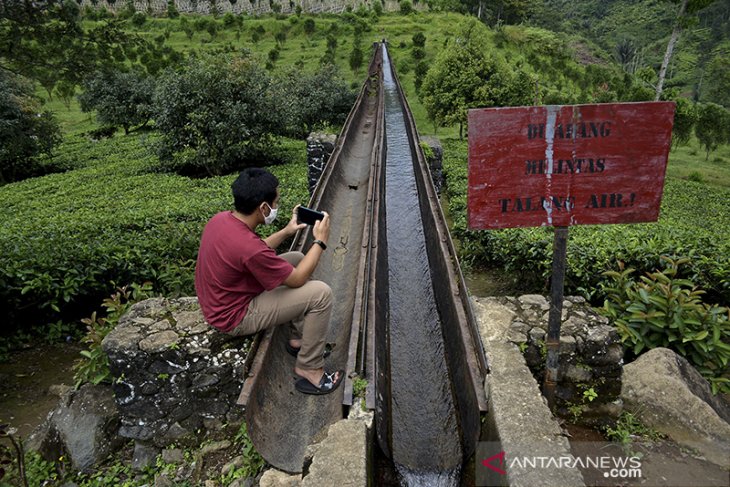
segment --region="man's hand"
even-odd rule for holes
[[[302,286],[308,281],[315,269],[324,250],[321,246],[314,244],[309,249],[303,258],[284,282],[288,287],[296,288]],[[324,218],[315,222],[312,231],[313,236],[315,240],[320,240],[326,243],[329,237],[330,227],[330,218],[328,212],[324,212]]]
[[[297,223],[297,212],[300,205],[296,205],[293,210],[291,219],[284,228],[285,233],[289,236],[294,235],[297,231],[306,227],[307,225],[303,223]]]
[[[315,239],[323,241],[326,245],[329,237],[330,227],[330,217],[327,212],[323,212],[325,217],[321,220],[316,221],[313,227],[312,233]]]

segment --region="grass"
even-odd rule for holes
[[[730,145],[724,145],[714,152],[705,161],[705,152],[694,136],[688,145],[673,149],[670,153],[667,177],[673,178],[694,180],[712,186],[730,188]]]

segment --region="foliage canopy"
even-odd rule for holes
[[[141,125],[146,125],[152,116],[152,108],[154,85],[153,79],[137,72],[124,72],[113,70],[115,71],[98,72],[83,82],[84,91],[78,97],[82,111],[87,112],[96,110],[98,114],[98,121],[104,126],[122,126],[126,135],[131,127]]]
[[[157,152],[164,167],[189,172],[220,175],[242,166],[242,161],[261,149],[273,134],[279,133],[284,122],[277,105],[270,75],[251,57],[220,56],[191,59],[182,71],[169,71],[161,77],[155,96],[155,122],[162,135]]]
[[[87,75],[99,67],[119,62],[119,54],[125,45],[128,49],[141,41],[127,34],[120,19],[106,19],[87,29],[82,26],[79,5],[73,0],[39,0],[35,1],[9,1],[0,3],[0,68],[40,81],[49,92],[48,85],[52,86],[61,80],[76,86]]]
[[[0,70],[0,185],[38,174],[41,170],[37,157],[43,154],[50,154],[52,150],[60,141],[60,132],[57,122],[50,112],[42,109],[39,100],[35,97],[32,84],[25,79]]]
[[[530,104],[532,81],[529,75],[520,69],[513,70],[502,60],[487,53],[486,28],[475,20],[470,20],[460,33],[439,53],[433,65],[426,75],[419,93],[430,119],[436,126],[457,124],[461,126],[466,123],[468,109],[478,107],[509,106]]]

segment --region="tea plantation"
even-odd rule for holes
[[[199,238],[204,224],[214,213],[231,207],[230,186],[236,174],[196,179],[162,171],[152,146],[161,137],[154,127],[100,138],[94,131],[100,128],[92,116],[81,112],[75,97],[49,97],[40,89],[46,107],[56,113],[65,139],[43,163],[55,173],[0,186],[0,310],[0,318],[14,330],[61,320],[76,322],[119,286],[150,281],[155,292],[171,295],[194,294],[192,279]],[[167,61],[185,57],[252,55],[272,73],[313,69],[324,60],[334,61],[351,87],[357,90],[364,79],[371,43],[386,38],[421,134],[436,134],[445,146],[446,197],[463,266],[470,268],[488,267],[520,277],[522,289],[547,293],[552,251],[552,232],[545,228],[471,232],[466,228],[466,141],[458,139],[459,126],[440,127],[429,119],[416,89],[425,64],[430,65],[468,19],[456,13],[378,13],[365,10],[341,15],[240,17],[182,16],[178,18],[155,18],[139,13],[126,21],[125,29],[164,50]],[[644,274],[667,269],[664,258],[685,259],[677,271],[678,291],[696,286],[706,292],[700,296],[704,304],[730,305],[730,149],[724,144],[707,158],[694,137],[687,146],[672,150],[660,218],[657,223],[574,227],[570,230],[566,292],[581,294],[600,307],[610,296],[611,279],[603,273],[633,267],[635,282]],[[582,103],[647,99],[652,93],[579,36],[559,35],[536,27],[512,26],[490,29],[483,27],[484,47],[499,63],[540,79],[536,100],[545,103]],[[289,214],[293,206],[308,201],[304,141],[280,138],[261,164],[269,164],[282,183],[282,216]],[[716,366],[730,358],[730,328],[726,309],[714,318],[721,328],[710,347],[724,351]],[[137,53],[149,74],[158,69],[150,52]],[[362,49],[365,60],[357,63],[356,49]],[[96,25],[96,20],[84,20],[85,27]],[[416,46],[415,34],[423,35]]]

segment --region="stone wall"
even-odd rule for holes
[[[567,297],[563,304],[558,381],[556,389],[557,414],[585,424],[603,425],[611,418],[618,418],[622,410],[622,402],[620,398],[623,350],[618,333],[605,316],[598,315],[581,297]],[[494,297],[481,299],[498,303],[513,311],[506,332],[507,339],[518,346],[525,356],[526,362],[539,384],[544,383],[544,369],[546,353],[545,341],[549,314],[549,302],[543,295],[526,295],[518,297]]]
[[[256,15],[270,14],[274,3],[279,5],[281,13],[286,14],[295,13],[297,5],[301,7],[303,12],[312,13],[340,13],[345,12],[349,6],[355,10],[362,4],[370,9],[371,3],[366,0],[305,0],[268,2],[259,0],[238,0],[234,2],[227,0],[173,0],[178,11],[182,13],[211,14],[215,10],[219,16],[226,13]],[[167,11],[168,0],[131,0],[136,11],[145,12],[149,11],[158,15],[164,15]],[[126,7],[128,0],[80,0],[81,7],[105,8],[116,13]],[[382,3],[384,11],[399,11],[399,3],[395,0],[386,0]],[[413,7],[416,11],[427,8],[425,3],[419,4],[414,2]]]
[[[321,176],[328,161],[334,150],[337,137],[333,134],[315,133],[311,133],[307,139],[307,148],[308,181],[310,196],[313,192],[315,187]]]
[[[207,430],[217,430],[224,424],[243,420],[243,409],[235,404],[243,382],[243,365],[251,344],[249,337],[232,337],[213,329],[205,322],[195,297],[174,299],[154,298],[136,304],[121,319],[117,327],[104,338],[103,347],[109,357],[116,403],[120,414],[119,436],[135,440],[140,447],[159,448],[179,440],[198,438]],[[558,414],[586,423],[595,424],[619,415],[623,406],[620,399],[623,350],[616,332],[606,318],[598,315],[578,297],[568,297],[564,303],[557,391]],[[481,298],[481,302],[497,304],[508,313],[504,320],[504,337],[519,347],[539,384],[543,382],[546,334],[549,306],[546,297],[539,295]],[[596,394],[591,401],[586,391]]]
[[[121,419],[119,436],[136,440],[138,444],[159,448],[175,441],[198,436],[206,429],[216,430],[226,422],[242,421],[243,409],[235,404],[243,383],[243,365],[252,340],[248,337],[232,337],[211,328],[204,320],[195,297],[174,299],[154,298],[135,304],[103,341],[103,348],[109,357],[114,392]]]

